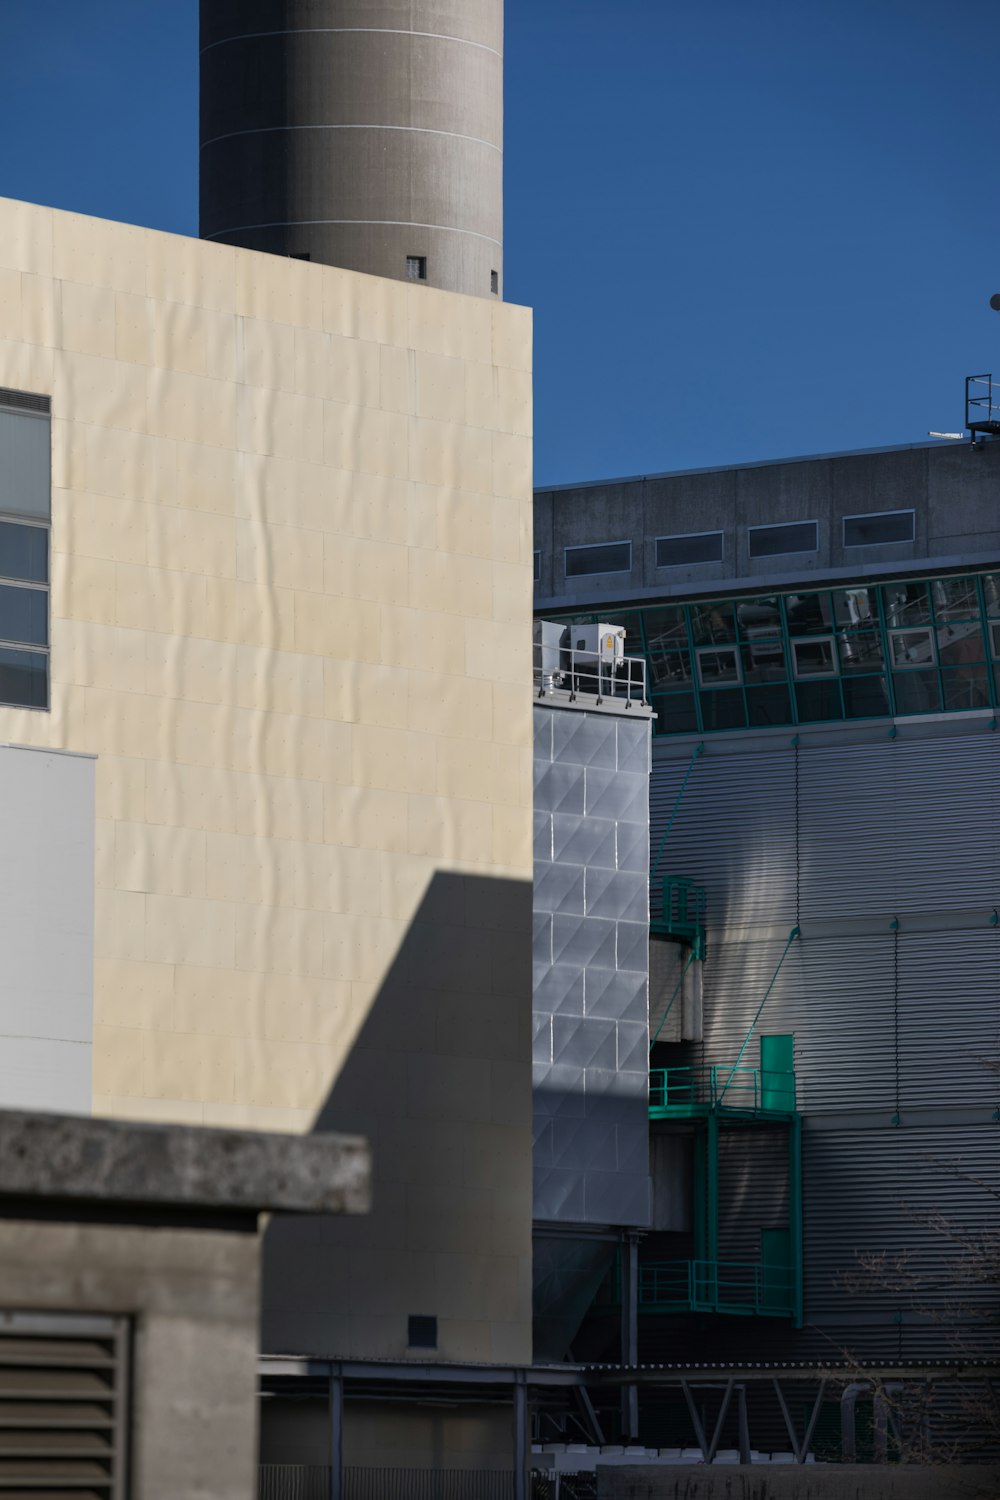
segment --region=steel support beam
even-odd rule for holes
[[[337,1370],[332,1370],[329,1377],[328,1388],[330,1476],[329,1487],[329,1500],[343,1500],[344,1489],[343,1438],[343,1411],[344,1383],[342,1374]]]
[[[713,1464],[721,1439],[724,1421],[727,1414],[734,1387],[734,1382],[731,1378],[726,1385],[715,1426],[708,1450],[704,1454],[705,1464]]]
[[[793,1324],[796,1329],[802,1329],[804,1318],[804,1285],[803,1220],[802,1191],[802,1118],[796,1113],[789,1127],[788,1191],[790,1242],[793,1288]]]
[[[740,1464],[751,1464],[751,1443],[750,1438],[746,1386],[741,1384],[737,1389],[738,1403],[738,1441]]]
[[[527,1387],[523,1372],[519,1373],[514,1385],[513,1415],[514,1423],[514,1464],[513,1487],[514,1500],[528,1500],[528,1463],[529,1459]]]
[[[621,1359],[624,1366],[638,1366],[638,1244],[635,1236],[625,1234],[621,1248]],[[634,1384],[623,1386],[621,1394],[621,1411],[622,1433],[626,1442],[633,1442],[638,1435],[638,1387]]]

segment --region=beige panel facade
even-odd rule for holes
[[[520,1360],[530,1358],[530,765],[531,329],[527,310],[0,200],[0,384],[53,398],[51,711],[0,710],[0,740],[97,754],[94,1099],[100,1114],[299,1131],[330,1123],[370,1134],[376,1151],[374,1216],[362,1224],[301,1226],[293,1250],[309,1267],[266,1299],[265,1341],[276,1347],[401,1356],[408,1313],[438,1315],[442,1357]]]

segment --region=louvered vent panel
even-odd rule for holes
[[[0,1497],[4,1500],[124,1500],[124,1475],[127,1389],[127,1324],[122,1319],[19,1314],[0,1315]]]
[[[11,409],[48,414],[51,409],[51,401],[49,396],[40,394],[24,392],[8,388],[0,388],[0,406]]]

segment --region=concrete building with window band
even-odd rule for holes
[[[998,1149],[1000,1006],[996,789],[1000,763],[1000,443],[928,445],[547,489],[535,495],[536,613],[574,639],[596,623],[625,630],[628,652],[644,662],[654,714],[650,790],[650,1087],[651,1215],[634,1248],[622,1248],[573,1338],[576,1357],[612,1357],[631,1296],[635,1354],[641,1362],[756,1359],[914,1361],[942,1372],[951,1358],[995,1358],[997,1288],[963,1277],[955,1242],[997,1227],[997,1205],[988,1190]],[[645,1442],[683,1443],[690,1424],[680,1390],[656,1387],[642,1387],[635,1426]],[[840,1451],[840,1421],[828,1397],[813,1433],[819,1452]],[[868,1253],[909,1271],[864,1286],[857,1257]],[[764,1398],[751,1396],[750,1426],[764,1422]],[[975,1451],[974,1420],[961,1439]]]

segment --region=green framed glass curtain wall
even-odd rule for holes
[[[646,656],[657,734],[683,734],[996,708],[1000,702],[1000,572],[782,591],[661,604],[567,617],[577,621],[601,621],[626,627],[626,654]]]

